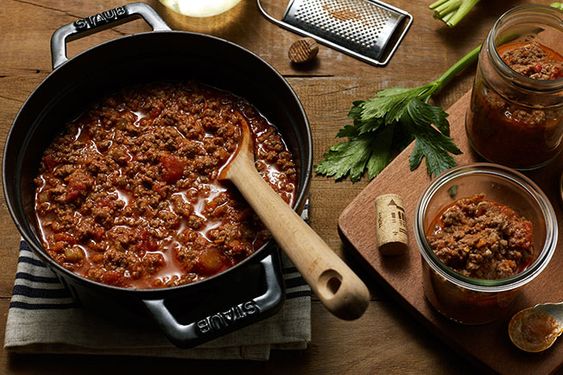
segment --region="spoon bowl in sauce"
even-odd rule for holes
[[[522,310],[513,316],[509,324],[508,329],[509,336],[512,342],[520,349],[527,352],[541,352],[551,347],[563,331],[563,302],[558,303],[549,303],[541,304]]]

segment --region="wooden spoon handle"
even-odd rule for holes
[[[364,312],[368,306],[370,294],[366,286],[358,277],[302,219],[290,207],[262,178],[251,163],[241,163],[235,162],[230,168],[229,178],[235,185],[269,230],[278,244],[289,257],[328,310],[340,319],[351,320],[359,318]]]

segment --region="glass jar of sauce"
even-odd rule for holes
[[[415,237],[421,256],[423,289],[426,298],[440,314],[458,323],[469,325],[485,324],[506,317],[516,299],[525,289],[527,285],[545,270],[556,250],[558,238],[557,216],[548,198],[534,182],[515,170],[495,164],[485,163],[476,163],[450,169],[433,181],[424,192],[417,206],[414,225]],[[475,195],[482,194],[489,200],[510,208],[531,222],[533,251],[524,268],[519,270],[511,276],[495,279],[473,277],[459,272],[449,266],[439,257],[428,238],[433,231],[437,218],[458,199]]]
[[[475,151],[486,160],[522,170],[534,169],[544,166],[557,156],[563,145],[563,43],[563,13],[557,9],[536,5],[515,7],[500,17],[493,27],[482,47],[472,93],[471,105],[466,118],[466,130],[469,141]]]

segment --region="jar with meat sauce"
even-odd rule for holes
[[[537,5],[515,7],[500,17],[493,27],[483,45],[480,56],[472,93],[471,105],[466,115],[466,132],[472,148],[485,160],[521,170],[536,169],[547,164],[557,156],[563,146],[563,43],[563,31],[562,12],[553,8]]]
[[[520,173],[502,166],[488,163],[478,163],[451,169],[439,177],[426,189],[418,205],[414,225],[416,239],[422,258],[423,287],[426,298],[437,311],[446,317],[459,323],[472,325],[488,323],[505,316],[514,301],[522,292],[526,285],[539,275],[548,264],[556,248],[558,231],[556,215],[548,199],[538,186]],[[526,259],[511,276],[491,279],[477,277],[473,274],[463,273],[448,266],[432,247],[430,237],[435,229],[437,221],[450,206],[464,198],[481,195],[489,202],[515,213],[530,223],[531,238],[530,251]]]

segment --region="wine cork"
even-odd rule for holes
[[[288,58],[294,63],[300,64],[309,62],[313,60],[317,55],[319,50],[319,46],[315,40],[311,38],[305,38],[296,41],[291,45],[288,51]]]
[[[384,255],[399,255],[405,253],[408,249],[408,236],[404,206],[401,197],[395,194],[387,194],[378,196],[375,200],[376,218],[376,230],[377,244],[380,252]]]

